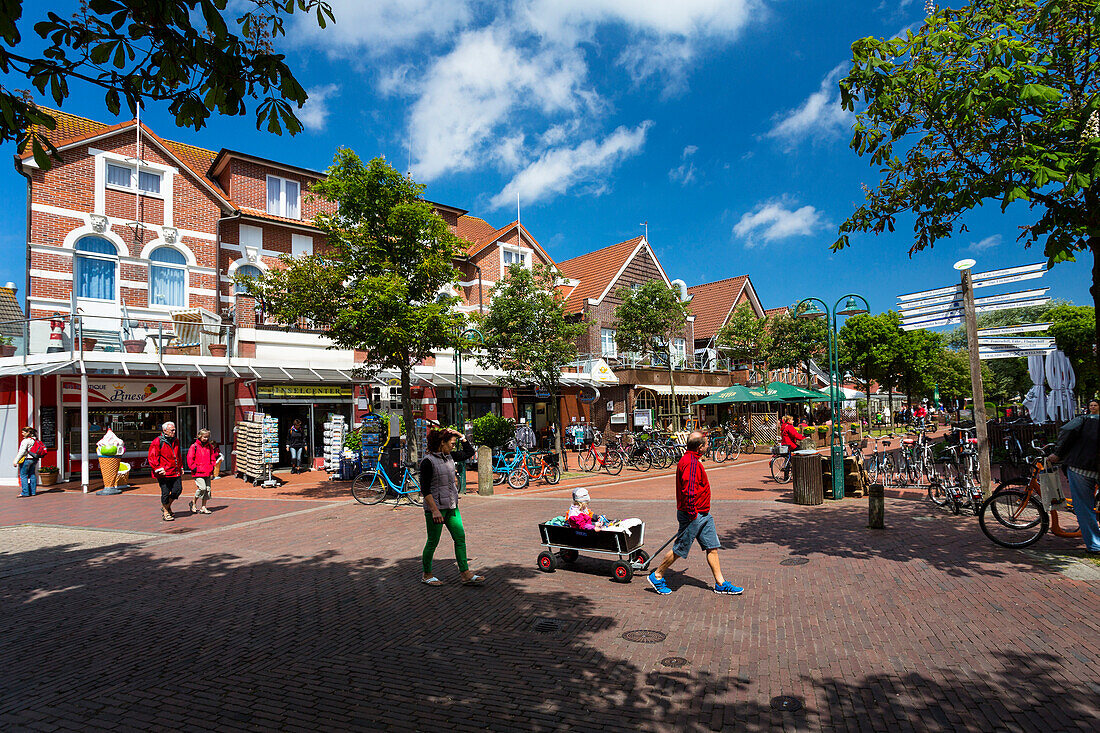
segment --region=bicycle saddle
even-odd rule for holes
[[[902,440],[902,444],[905,445],[912,445],[916,442],[914,441],[916,440],[907,438]]]
[[[881,441],[883,445],[887,447],[891,445],[891,441],[887,440],[882,440],[884,441]]]

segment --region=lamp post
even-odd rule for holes
[[[462,364],[461,347],[464,340],[484,344],[484,338],[479,330],[472,328],[468,328],[459,333],[456,340],[454,349],[456,394],[456,421],[464,433],[466,424],[463,395]],[[460,494],[464,494],[466,490],[466,469],[464,465],[458,473],[458,486]]]
[[[837,316],[849,316],[869,313],[869,306],[865,298],[857,294],[847,294],[838,299],[831,311],[825,302],[817,298],[805,298],[790,310],[793,316],[801,318],[816,318],[823,317],[827,319],[828,335],[830,401],[832,419],[832,432],[830,452],[830,463],[832,478],[832,498],[838,500],[844,497],[843,453],[843,436],[839,426],[840,404],[840,390],[839,357],[837,339]],[[862,301],[863,307],[859,307],[858,301]],[[810,305],[803,311],[803,305]]]

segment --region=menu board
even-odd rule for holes
[[[47,450],[56,450],[57,432],[57,408],[54,406],[44,406],[40,408],[39,415],[40,439],[44,444]]]

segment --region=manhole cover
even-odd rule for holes
[[[623,633],[621,637],[628,641],[649,644],[663,642],[666,638],[666,634],[662,632],[654,630],[632,630]]]
[[[781,561],[780,560],[780,565],[787,566],[795,566],[804,565],[809,563],[809,559],[805,557],[789,557]]]
[[[564,622],[558,619],[548,618],[539,618],[534,621],[533,629],[536,633],[545,634],[552,634],[561,632],[564,627]]]
[[[680,668],[685,666],[689,663],[687,659],[680,657],[668,657],[660,660],[660,665],[673,668]]]
[[[773,710],[784,712],[793,712],[802,709],[802,702],[797,698],[789,696],[779,696],[774,698],[769,702]]]

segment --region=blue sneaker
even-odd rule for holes
[[[728,581],[724,581],[722,584],[715,584],[713,589],[716,594],[737,595],[743,593],[744,589],[733,585]]]
[[[647,580],[657,593],[662,595],[671,594],[671,590],[667,585],[664,579],[657,578],[654,573],[647,574]]]

